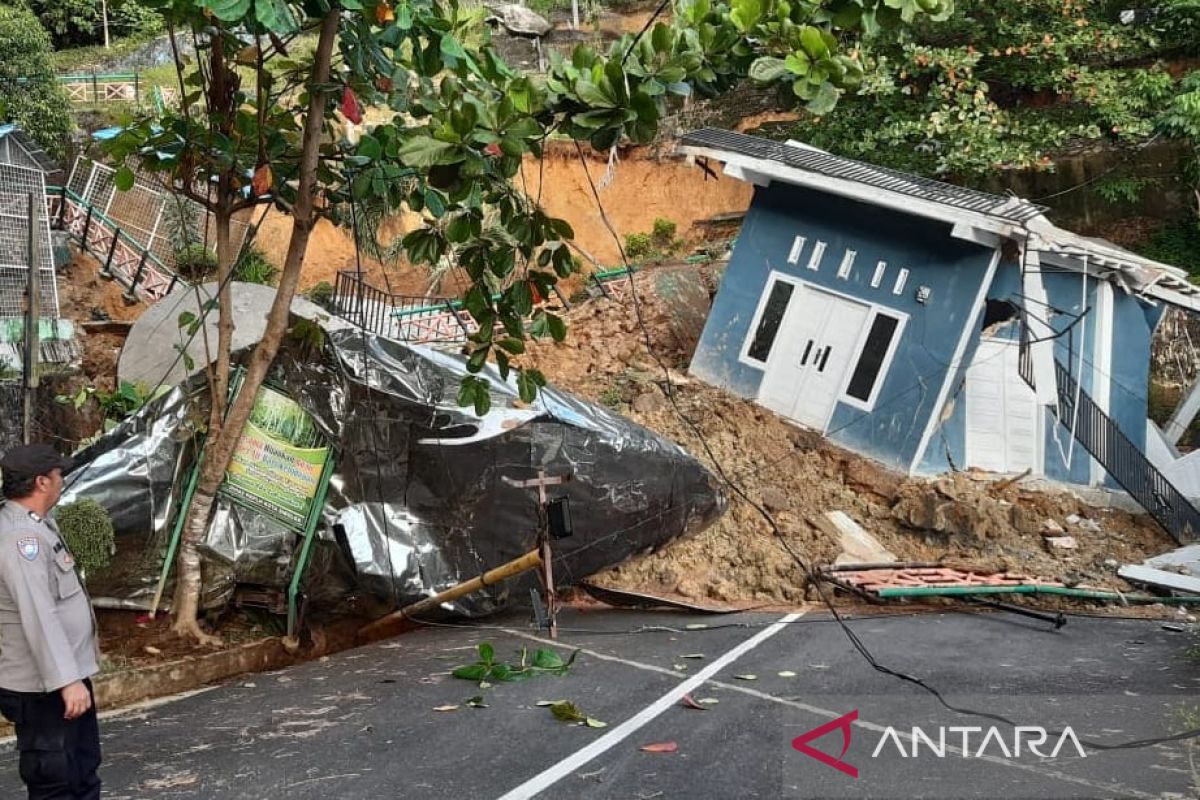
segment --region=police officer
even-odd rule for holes
[[[98,726],[90,677],[98,671],[99,652],[94,615],[71,556],[48,513],[62,495],[63,473],[71,464],[47,445],[15,446],[0,459],[5,504],[0,509],[0,713],[15,725],[19,755],[19,770],[31,800],[99,799],[101,783],[97,773],[101,758]]]

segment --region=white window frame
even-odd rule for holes
[[[909,315],[895,309],[877,304],[871,304],[871,312],[855,347],[855,355],[851,368],[847,370],[845,385],[841,389],[838,401],[857,409],[868,412],[873,411],[888,374],[909,319]],[[867,339],[876,319],[880,314],[897,320],[897,325],[879,368],[868,399],[864,401],[849,395],[847,391],[859,361],[862,357]]]
[[[877,262],[870,284],[871,288],[877,289],[882,285],[886,272],[888,266],[886,261],[881,260]]]
[[[749,356],[749,352],[766,308],[767,303],[776,282],[783,281],[793,286],[793,291],[788,303],[788,308],[797,296],[797,291],[803,291],[807,283],[799,278],[777,270],[772,270],[768,275],[759,299],[749,328],[740,349],[738,358],[739,362],[764,371],[768,363],[759,361]],[[774,348],[774,342],[772,342],[772,352]],[[787,307],[783,312],[786,316]]]
[[[786,262],[791,265],[798,265],[805,246],[807,242],[807,237],[800,235],[796,235],[794,239]]]
[[[837,279],[846,280],[850,277],[857,255],[857,251],[849,248],[847,248],[844,253],[836,274]]]
[[[813,291],[830,295],[869,307],[869,314],[853,350],[852,367],[847,370],[843,385],[839,387],[837,402],[868,412],[874,409],[911,315],[891,307],[816,284],[777,270],[772,270],[768,275],[738,357],[739,362],[765,373],[768,363],[755,360],[748,355],[749,351],[769,298],[776,281],[782,281],[793,285],[793,291],[788,306],[799,296],[798,292]],[[878,372],[869,399],[865,401],[849,396],[846,391],[862,353],[867,337],[878,314],[884,314],[897,320],[898,324]]]
[[[814,248],[807,265],[807,269],[814,271],[819,271],[825,253],[828,245],[824,240],[817,240],[814,245]]]

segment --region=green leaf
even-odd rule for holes
[[[530,369],[523,369],[518,373],[517,380],[517,386],[520,399],[527,404],[532,402],[536,399],[538,388],[538,383],[530,373],[535,371]]]
[[[298,25],[295,17],[286,0],[254,0],[255,8],[255,15],[259,23],[272,32],[280,34],[292,33],[297,29]]]
[[[456,668],[452,673],[453,677],[474,681],[481,681],[488,674],[488,667],[483,664],[473,664]]]
[[[481,661],[489,663],[494,662],[494,646],[487,642],[483,642],[478,647],[478,651]]]
[[[443,56],[452,59],[469,60],[469,56],[457,39],[453,35],[445,34],[441,37],[440,44],[440,51]]]
[[[115,186],[118,190],[123,192],[131,189],[135,182],[135,176],[131,169],[126,166],[122,166],[115,174],[113,180]]]
[[[178,326],[180,329],[187,328],[197,321],[197,315],[190,311],[184,311],[179,314],[178,319]]]
[[[575,92],[581,101],[587,105],[606,109],[615,108],[617,104],[615,98],[606,93],[598,86],[585,79],[581,79],[575,83]]]
[[[518,281],[508,290],[509,298],[515,312],[522,317],[527,316],[532,312],[533,306],[533,300],[531,288],[527,281]]]
[[[559,654],[553,650],[549,649],[539,649],[535,652],[533,662],[534,666],[543,669],[557,669],[563,667],[565,663]]]
[[[816,115],[821,115],[826,114],[833,110],[837,104],[840,93],[831,83],[825,82],[820,87],[816,95],[810,100],[806,106],[807,110]]]
[[[802,77],[808,74],[810,67],[810,60],[807,55],[802,51],[797,51],[788,55],[784,60],[785,70],[795,76]]]
[[[465,156],[459,146],[423,135],[417,135],[404,142],[398,150],[398,156],[404,164],[415,167],[428,167],[436,165],[448,165],[458,163],[464,160]]]
[[[224,22],[239,22],[244,18],[251,8],[251,0],[204,0],[203,7],[211,11],[216,18]]]
[[[740,32],[745,33],[751,30],[762,18],[764,11],[764,6],[762,0],[734,0],[729,16],[730,20]]]
[[[382,153],[382,147],[379,140],[370,135],[364,135],[360,141],[356,150],[356,154],[372,161],[379,159]]]
[[[587,717],[575,704],[569,701],[561,701],[550,706],[550,709],[555,718],[563,721],[576,722],[586,722]]]
[[[496,344],[505,351],[514,355],[519,355],[525,352],[525,344],[521,339],[509,337],[501,340]]]
[[[829,48],[821,32],[818,28],[811,26],[806,26],[801,30],[800,39],[801,45],[809,57],[814,60],[818,60],[825,58],[829,55]]]
[[[485,345],[477,348],[471,354],[468,359],[467,366],[469,371],[474,372],[478,372],[487,361],[487,357],[491,349],[490,346]]]
[[[553,340],[557,342],[561,342],[565,340],[567,332],[567,326],[563,319],[556,315],[547,313],[546,316],[548,331]]]

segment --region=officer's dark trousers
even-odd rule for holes
[[[0,689],[0,713],[14,724],[19,752],[19,772],[28,789],[29,800],[98,800],[101,783],[97,773],[101,758],[98,726],[94,698],[90,710],[75,720],[64,720],[65,707],[60,692],[40,693],[22,693]],[[90,681],[85,681],[90,693],[92,689]]]

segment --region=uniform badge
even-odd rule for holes
[[[17,545],[19,551],[23,558],[29,561],[33,561],[37,559],[40,551],[40,541],[35,537],[29,537],[18,540]]]

